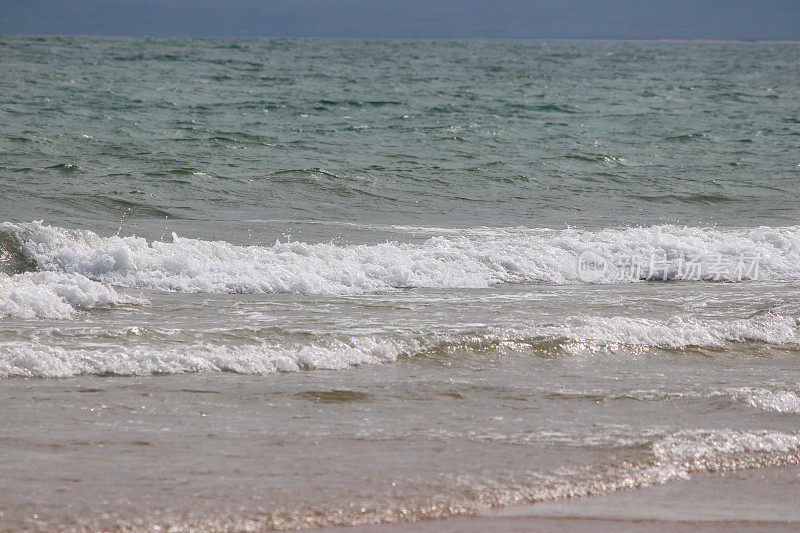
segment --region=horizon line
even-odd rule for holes
[[[29,38],[58,37],[77,37],[103,39],[119,38],[124,39],[231,39],[254,40],[287,39],[323,40],[418,41],[556,41],[613,42],[640,42],[734,44],[800,44],[800,40],[792,39],[732,39],[694,38],[689,39],[677,38],[625,38],[603,37],[343,37],[321,36],[287,36],[283,35],[265,36],[232,35],[149,35],[71,33],[46,33],[36,34],[18,33],[4,34],[0,33],[0,38],[18,37]]]

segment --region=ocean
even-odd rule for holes
[[[742,43],[3,37],[0,47],[0,527],[11,530],[152,529],[236,530],[400,522],[467,515],[516,504],[634,491],[710,473],[800,464],[800,91],[797,43]]]

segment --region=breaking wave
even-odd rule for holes
[[[761,387],[758,388],[747,387],[732,391],[732,396],[737,400],[742,402],[756,409],[770,412],[792,414],[800,414],[800,391],[780,389],[782,390],[772,390]]]
[[[77,311],[99,308],[128,303],[142,303],[141,299],[126,295],[121,295],[111,286],[89,279],[83,275],[60,272],[27,272],[15,275],[0,274],[0,317],[7,316],[26,319],[36,318],[63,319],[71,318]]]
[[[19,340],[0,343],[0,377],[66,378],[81,375],[118,375],[122,376],[210,372],[228,372],[263,375],[316,369],[339,370],[360,365],[390,363],[402,358],[422,357],[445,360],[465,354],[486,353],[521,353],[544,357],[639,357],[653,349],[718,348],[744,342],[755,342],[798,350],[800,346],[800,325],[794,317],[770,314],[749,319],[710,321],[688,318],[664,320],[652,320],[618,317],[575,317],[558,326],[547,325],[518,328],[485,328],[461,332],[420,334],[400,333],[355,336],[337,335],[320,335],[310,340],[299,342],[288,333],[270,329],[271,338],[259,344],[243,339],[234,343],[231,332],[224,342],[164,342],[162,334],[138,332],[131,342],[106,344],[100,339],[89,347],[63,347],[38,341]],[[797,408],[797,397],[773,398],[766,390],[761,396],[738,394],[747,403],[756,407],[792,410]],[[66,304],[52,313],[69,313],[70,307]],[[96,296],[83,296],[91,304],[102,298]],[[85,279],[91,290],[103,286]],[[112,296],[101,293],[107,300]]]
[[[800,226],[727,230],[669,226],[588,231],[574,229],[556,230],[499,229],[434,236],[419,244],[391,242],[373,245],[342,245],[295,242],[277,243],[271,246],[238,246],[222,241],[208,241],[172,236],[172,242],[150,241],[137,237],[102,237],[89,230],[71,230],[36,222],[20,224],[2,223],[0,229],[6,241],[13,242],[22,256],[40,270],[74,274],[112,285],[154,290],[205,293],[288,293],[342,295],[385,291],[404,288],[481,288],[502,283],[537,283],[572,284],[588,280],[578,267],[578,258],[587,252],[612,264],[629,264],[632,258],[641,266],[627,281],[663,279],[739,281],[745,279],[800,281]],[[727,272],[685,268],[684,264],[714,258],[732,261],[745,257],[758,259],[757,268]],[[620,282],[620,278],[610,271],[593,276],[590,281],[604,283]]]

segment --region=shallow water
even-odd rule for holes
[[[2,519],[10,528],[106,528],[168,524],[214,529],[396,521],[467,514],[493,506],[610,492],[668,482],[699,472],[797,464],[800,459],[800,204],[798,198],[797,45],[574,42],[486,42],[23,38],[0,39],[0,187],[0,358]]]

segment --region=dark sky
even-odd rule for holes
[[[800,40],[800,0],[426,0],[0,0],[0,34],[45,34],[195,36],[257,36],[439,38],[592,38],[615,39],[783,39]]]

